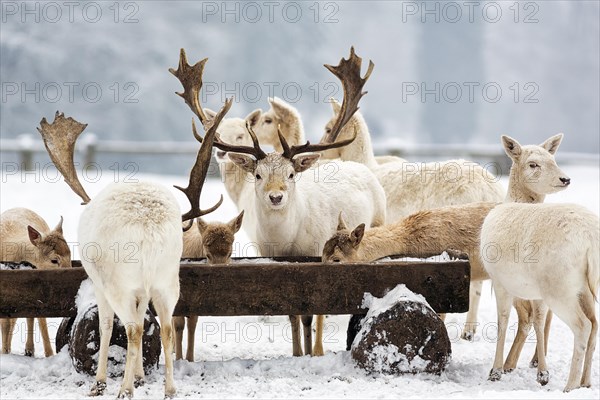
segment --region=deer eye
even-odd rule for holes
[[[238,135],[236,138],[237,141],[239,141],[243,140],[243,135]]]
[[[331,128],[326,128],[325,131],[326,133],[330,133],[331,132]]]
[[[539,166],[538,164],[534,162],[530,162],[529,165],[530,168],[535,168]]]
[[[272,123],[272,119],[270,118],[265,118],[265,123],[270,124]]]
[[[291,173],[288,178],[290,179],[290,180],[294,178],[294,173]]]
[[[52,259],[51,262],[53,264],[59,264],[59,261],[56,259]]]
[[[261,175],[257,174],[255,176],[257,180],[261,180],[262,179]]]

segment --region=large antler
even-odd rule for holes
[[[283,150],[282,156],[290,160],[295,156],[301,153],[312,152],[324,151],[324,150],[342,147],[347,145],[354,141],[357,136],[357,132],[355,128],[354,133],[352,138],[333,143],[324,143],[312,144],[308,141],[302,145],[295,145],[290,148],[286,140],[278,128],[278,134]]]
[[[338,117],[331,131],[323,136],[322,143],[334,143],[341,130],[351,118],[358,109],[358,104],[363,95],[367,93],[361,90],[370,76],[374,67],[374,63],[369,60],[369,66],[363,79],[360,74],[361,71],[362,59],[355,54],[354,47],[351,47],[349,60],[342,58],[337,66],[332,66],[327,64],[323,65],[336,76],[341,81],[343,90],[343,100]]]
[[[219,135],[217,134],[213,145],[221,150],[227,152],[231,152],[249,154],[253,156],[258,160],[265,159],[267,155],[260,147],[259,142],[256,135],[251,127],[247,121],[246,123],[246,128],[251,137],[253,142],[253,146],[234,145],[226,143],[221,141]]]
[[[177,70],[170,68],[170,72],[179,79],[185,91],[177,94],[184,99],[194,114],[200,119],[206,132],[204,138],[200,137],[192,119],[192,129],[194,137],[202,144],[197,154],[196,161],[191,171],[188,186],[185,188],[174,186],[184,193],[190,202],[191,208],[188,212],[182,215],[183,222],[205,215],[217,209],[223,202],[222,194],[216,205],[206,210],[200,209],[200,195],[205,180],[212,155],[212,147],[217,135],[216,131],[220,123],[232,105],[232,99],[227,99],[221,109],[214,118],[208,119],[204,113],[199,98],[202,82],[202,76],[207,57],[192,66],[188,64],[185,50],[181,48],[179,66]],[[187,230],[191,227],[191,223],[183,229]]]
[[[90,202],[90,198],[85,191],[78,178],[74,165],[74,149],[76,141],[79,136],[86,128],[87,124],[80,123],[71,117],[65,118],[64,114],[57,111],[54,120],[51,124],[47,122],[45,116],[41,121],[38,130],[42,137],[49,156],[56,167],[63,176],[66,182],[77,195],[81,197],[84,205]]]

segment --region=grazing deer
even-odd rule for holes
[[[52,231],[43,219],[37,213],[25,208],[14,208],[3,212],[0,216],[0,260],[16,262],[26,261],[34,265],[39,269],[62,268],[71,268],[71,255],[70,250],[64,238],[62,229],[63,217]],[[11,343],[14,329],[17,319],[9,318],[0,320],[0,325],[2,333],[2,353],[7,354],[11,352]],[[49,337],[46,318],[38,318],[38,323],[43,343],[45,356],[48,357],[54,354]],[[27,318],[27,336],[24,355],[33,357],[35,353],[33,332],[34,326],[34,318]]]
[[[197,258],[206,257],[209,264],[230,264],[235,232],[238,232],[242,224],[244,210],[237,217],[227,223],[213,222],[207,223],[199,217],[191,228],[183,233],[183,258]],[[182,342],[183,336],[183,332],[187,321],[188,333],[186,361],[194,362],[195,332],[198,320],[198,316],[190,316],[186,317],[180,316],[178,317],[173,317],[173,324],[175,332],[175,346],[176,360],[182,359],[183,355]]]
[[[92,388],[90,395],[101,395],[105,392],[108,350],[114,312],[126,327],[128,341],[125,373],[118,397],[133,396],[134,385],[142,384],[144,375],[141,350],[144,316],[151,299],[161,322],[161,336],[165,357],[165,397],[173,397],[176,391],[173,379],[173,343],[171,317],[179,296],[179,268],[183,245],[181,223],[214,211],[222,201],[206,211],[199,208],[200,195],[212,153],[212,144],[218,123],[232,105],[228,99],[212,124],[201,118],[206,134],[203,140],[194,129],[194,135],[202,144],[191,172],[188,187],[179,189],[186,195],[192,208],[182,216],[178,202],[168,188],[152,183],[140,182],[131,184],[117,183],[107,186],[92,201],[81,185],[73,165],[74,143],[86,126],[57,112],[54,122],[50,124],[43,118],[40,130],[50,157],[69,185],[87,204],[81,216],[78,233],[82,254],[82,264],[94,285],[98,308],[101,337],[96,382]],[[184,83],[185,92],[179,94],[189,105],[198,104],[205,59],[191,67],[182,48],[178,70],[169,70]],[[115,259],[114,246],[135,250],[126,257]]]
[[[280,132],[279,139],[283,152],[264,153],[252,128],[247,126],[253,141],[253,146],[230,145],[215,138],[214,146],[228,153],[231,160],[254,177],[254,214],[246,214],[250,218],[257,218],[249,224],[257,229],[254,235],[258,240],[262,256],[309,255],[320,255],[320,247],[335,231],[339,209],[344,210],[352,223],[365,223],[371,226],[381,225],[385,220],[385,196],[381,187],[369,169],[360,164],[351,162],[334,162],[327,165],[335,167],[334,182],[322,179],[327,176],[327,166],[317,167],[315,174],[301,174],[316,163],[319,158],[319,154],[305,154],[348,145],[353,139],[327,144],[289,145]],[[344,86],[344,106],[346,111],[340,116],[339,130],[356,109],[358,102],[363,95],[361,91],[373,68],[371,64],[365,78],[360,77],[361,60],[352,49],[349,60],[341,59],[339,66],[326,66],[330,71],[340,78]],[[322,316],[317,319],[317,341],[312,352],[311,316],[303,316],[305,354],[322,355]],[[300,343],[300,330],[297,316],[290,316],[293,339],[293,355],[303,355]]]

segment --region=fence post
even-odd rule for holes
[[[32,135],[24,133],[18,136],[19,146],[20,159],[21,169],[26,171],[30,171],[34,170],[33,156],[33,152],[34,140]]]

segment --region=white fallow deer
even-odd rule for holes
[[[318,167],[312,174],[303,173],[318,161],[320,154],[302,154],[347,145],[353,138],[335,143],[325,144],[289,146],[282,134],[278,134],[283,152],[265,153],[260,147],[252,128],[248,126],[254,146],[229,145],[216,138],[214,146],[229,153],[229,158],[254,177],[254,214],[247,213],[246,217],[257,218],[251,225],[256,228],[255,234],[263,256],[309,255],[319,256],[321,247],[335,231],[337,224],[337,215],[342,209],[353,224],[364,223],[370,226],[382,225],[385,220],[385,193],[369,169],[360,164],[352,162],[334,162],[327,165],[335,165],[333,180],[327,181],[328,170]],[[372,65],[363,80],[360,75],[360,59],[352,51],[350,61],[342,59],[338,66],[329,68],[345,84],[344,102],[347,106],[347,115],[340,116],[345,122],[355,110],[362,94],[361,90],[372,71]],[[315,346],[312,352],[311,325],[312,316],[303,317],[305,354],[322,355],[322,316],[317,317],[317,336]],[[291,316],[293,338],[293,355],[303,355],[300,343],[300,330],[297,317]]]
[[[50,157],[71,187],[87,205],[81,216],[78,232],[79,243],[82,249],[82,264],[93,283],[98,307],[101,337],[96,381],[90,395],[101,395],[105,392],[108,349],[115,312],[125,327],[128,340],[125,373],[118,397],[129,397],[133,395],[134,386],[143,383],[144,372],[141,353],[144,315],[151,300],[161,322],[161,336],[165,359],[165,397],[173,397],[176,393],[173,377],[173,339],[171,319],[179,294],[179,267],[183,244],[181,223],[211,212],[221,204],[222,200],[211,209],[201,210],[199,206],[200,195],[212,153],[212,144],[218,122],[232,106],[228,99],[212,125],[201,117],[206,133],[191,172],[188,188],[177,188],[184,192],[191,204],[191,210],[181,215],[179,204],[169,189],[161,185],[147,182],[112,184],[106,187],[91,201],[78,180],[73,163],[73,152],[76,139],[87,126],[58,113],[51,125],[43,118],[40,130]],[[179,94],[189,104],[197,104],[202,81],[202,74],[206,58],[191,67],[182,48],[178,70],[169,69],[184,83],[185,92]],[[115,259],[113,246],[132,246],[136,249],[135,258]],[[198,140],[202,139],[194,132]]]
[[[230,264],[235,234],[242,226],[244,210],[237,217],[227,223],[215,222],[207,222],[200,218],[196,220],[191,229],[184,232],[183,237],[183,258],[199,258],[206,257],[208,264]],[[199,316],[173,317],[173,324],[175,332],[175,348],[176,360],[183,359],[183,330],[187,324],[187,349],[185,359],[190,362],[194,362],[195,333]]]
[[[64,238],[62,229],[63,217],[54,229],[50,230],[43,218],[33,211],[25,208],[12,208],[0,214],[0,261],[20,262],[25,261],[35,265],[38,269],[71,268],[71,252]],[[2,353],[7,354],[11,352],[11,345],[16,319],[12,318],[0,319],[0,325],[2,333]],[[43,344],[45,357],[54,355],[49,336],[46,318],[37,318]],[[33,357],[35,353],[34,342],[34,318],[27,318],[27,337],[25,347],[25,355]]]
[[[544,180],[544,171],[548,166],[537,150],[521,145],[510,137],[502,136],[505,150],[513,160],[507,202],[489,214],[483,224],[481,236],[481,252],[484,265],[492,279],[496,295],[498,318],[498,339],[495,358],[489,380],[499,380],[503,371],[511,371],[516,365],[519,351],[532,323],[536,332],[537,374],[537,381],[543,385],[549,381],[549,375],[545,359],[549,318],[548,309],[559,316],[574,333],[574,348],[569,377],[564,390],[569,391],[580,386],[589,387],[591,383],[591,361],[595,346],[597,330],[597,319],[594,309],[594,301],[597,297],[597,288],[600,282],[598,217],[582,206],[570,204],[535,204],[529,205],[517,203],[524,197],[542,202],[545,197],[521,189],[523,182],[518,179],[520,170],[526,170],[530,180],[540,187],[552,188],[551,192],[562,190],[570,184],[570,179],[564,175],[557,180]],[[519,330],[507,361],[502,365],[503,351],[510,306],[513,298],[522,299],[515,302],[520,324],[526,326]],[[548,152],[555,153],[563,136],[558,134]]]
[[[480,231],[483,221],[487,215],[498,203],[470,203],[465,205],[443,207],[417,212],[395,223],[365,231],[365,227],[360,225],[351,231],[347,229],[341,215],[337,233],[324,246],[322,258],[324,262],[343,262],[372,261],[382,257],[399,254],[414,257],[426,257],[450,250],[465,254],[469,257],[471,268],[471,283],[479,283],[490,278],[483,266],[479,250]],[[569,180],[556,163],[554,157],[562,138],[562,133],[550,138],[540,145],[522,146],[522,156],[514,159],[507,197],[507,201],[529,203],[542,202],[547,194],[556,192],[558,185],[562,188],[568,186]],[[531,317],[527,312],[531,307],[528,301],[516,300],[515,305],[519,315],[519,325],[516,338],[505,364],[505,370],[513,369],[519,356],[531,325]],[[473,324],[477,324],[477,307],[471,306],[466,320]],[[544,166],[541,170],[532,170],[532,164]],[[515,146],[521,147],[514,139],[506,138]],[[531,363],[537,363],[537,353],[535,353]],[[349,336],[355,335],[350,328]],[[546,334],[549,329],[549,322],[546,326]],[[547,321],[551,320],[550,313]]]

